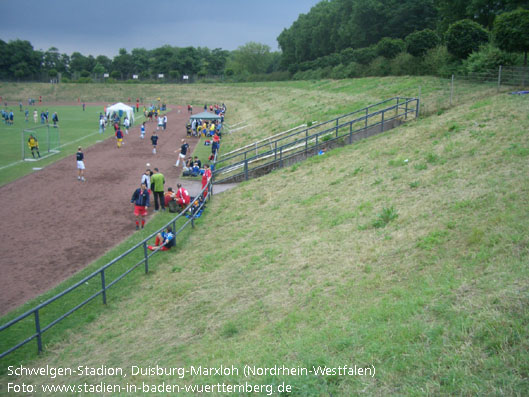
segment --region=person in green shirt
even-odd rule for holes
[[[153,193],[154,197],[155,207],[155,212],[158,212],[160,207],[162,211],[165,211],[164,194],[164,189],[165,179],[163,174],[159,172],[158,168],[154,168],[154,173],[151,177],[151,189]]]

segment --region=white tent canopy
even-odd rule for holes
[[[119,115],[121,114],[119,113],[126,115],[131,123],[131,125],[134,121],[134,112],[133,108],[120,102],[106,108],[106,115],[107,117],[111,116],[114,112]]]

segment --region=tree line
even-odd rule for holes
[[[29,41],[14,40],[7,43],[0,39],[0,79],[9,80],[53,79],[60,76],[62,80],[86,81],[101,80],[106,75],[115,80],[129,80],[136,76],[142,80],[157,80],[160,74],[171,81],[181,80],[183,75],[201,78],[215,76],[233,80],[266,80],[296,78],[341,78],[371,75],[406,74],[449,74],[455,71],[473,71],[505,65],[526,64],[529,47],[529,0],[324,0],[315,5],[307,14],[301,14],[291,26],[283,30],[277,38],[281,52],[274,52],[265,44],[249,42],[233,51],[190,47],[179,48],[167,45],[154,49],[135,48],[129,53],[123,47],[115,57],[84,55],[78,52],[66,55],[54,47],[47,50],[34,50]]]
[[[212,50],[202,47],[187,47],[181,48],[168,45],[153,49],[135,48],[129,52],[123,48],[119,49],[119,53],[112,59],[104,55],[94,56],[90,55],[86,56],[76,51],[70,55],[59,52],[58,48],[52,47],[45,51],[35,50],[29,41],[17,39],[7,42],[0,40],[0,80],[42,80],[55,79],[60,76],[62,81],[73,80],[83,82],[104,79],[105,75],[114,80],[129,80],[136,76],[141,80],[157,79],[163,73],[164,78],[172,81],[181,80],[184,75],[201,77],[245,75],[275,72],[279,66],[280,56],[278,52],[271,52],[270,47],[259,43],[249,42],[233,51],[229,51],[218,48]]]
[[[374,75],[423,74],[447,75],[456,72],[478,71],[503,65],[526,64],[526,56],[529,46],[529,0],[330,0],[320,2],[306,14],[301,14],[291,26],[283,30],[277,40],[282,51],[281,68],[288,70],[295,78],[338,78]]]

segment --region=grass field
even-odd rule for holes
[[[64,157],[75,154],[78,146],[89,146],[100,140],[108,138],[113,133],[113,129],[107,129],[105,133],[99,135],[99,113],[104,111],[101,106],[86,106],[84,113],[81,106],[56,106],[36,107],[40,116],[40,110],[49,110],[51,125],[51,115],[56,111],[59,117],[59,127],[61,148],[59,153],[35,162],[22,161],[21,132],[25,129],[41,126],[39,117],[38,124],[34,123],[32,114],[34,107],[29,108],[30,112],[29,122],[25,122],[24,113],[19,111],[18,106],[12,110],[16,113],[14,125],[0,124],[0,185],[10,182],[32,172],[34,167],[41,168]],[[41,156],[45,154],[46,143],[40,140]],[[28,145],[26,140],[23,145]]]
[[[497,94],[489,87],[474,86],[457,94],[456,107],[448,108],[443,91],[436,91],[434,79],[389,78],[333,81],[211,86],[208,92],[215,101],[227,103],[229,124],[248,118],[253,129],[223,138],[223,148],[244,144],[311,119],[324,119],[394,95],[409,95],[420,83],[425,117],[352,146],[341,148],[241,185],[214,198],[196,233],[191,233],[180,249],[162,258],[148,277],[137,278],[104,308],[89,308],[85,317],[48,344],[46,354],[24,363],[33,367],[113,366],[125,368],[127,379],[108,376],[88,377],[68,376],[52,379],[34,376],[6,377],[4,364],[0,385],[15,381],[36,384],[124,383],[177,384],[249,383],[276,386],[284,382],[292,386],[292,395],[529,395],[529,268],[529,187],[529,123],[527,98]],[[245,364],[269,368],[275,365],[300,368],[354,366],[376,368],[375,377],[331,374],[292,376],[282,374],[244,377],[241,370]],[[222,365],[241,368],[238,375],[130,376],[130,366],[215,367]],[[203,87],[185,86],[179,94],[186,100],[205,101]]]

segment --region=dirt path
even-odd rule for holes
[[[0,188],[1,201],[0,216],[3,226],[0,241],[1,254],[0,267],[0,314],[3,314],[48,290],[80,270],[134,232],[134,219],[130,198],[134,189],[138,186],[147,162],[156,167],[166,176],[166,186],[176,185],[177,169],[173,166],[176,160],[181,138],[186,137],[185,124],[188,119],[187,111],[182,107],[172,106],[174,110],[168,113],[167,131],[159,131],[158,153],[153,155],[149,137],[156,126],[155,120],[146,124],[146,139],[141,141],[139,124],[130,130],[122,149],[116,149],[115,139],[108,139],[84,150],[87,182],[83,183],[77,180],[75,151],[68,157]],[[113,135],[113,127],[104,132],[106,139]],[[193,150],[196,143],[196,138],[188,140]]]

